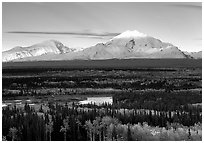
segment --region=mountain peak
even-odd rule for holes
[[[87,60],[88,59],[94,60],[109,59],[118,59],[141,58],[193,58],[202,58],[202,52],[196,53],[187,53],[187,54],[183,52],[177,47],[172,44],[163,42],[160,40],[155,38],[139,32],[135,30],[133,31],[128,30],[124,32],[110,40],[105,43],[99,43],[94,46],[92,46],[83,50],[77,50],[67,47],[60,42],[56,40],[49,40],[27,47],[17,47],[8,51],[3,52],[2,57],[3,62],[11,61],[36,60],[64,60],[83,59]]]
[[[62,54],[72,52],[74,51],[74,49],[64,46],[62,43],[56,40],[49,40],[36,44],[32,45],[28,47],[16,47],[8,51],[3,52],[2,59],[4,61],[10,61],[18,59],[22,59],[23,58],[39,56],[44,55],[49,55]]]
[[[32,45],[33,46],[57,46],[58,45],[62,46],[64,45],[60,42],[56,40],[45,40],[47,41],[43,41],[43,42]]]
[[[131,31],[129,30],[126,31],[115,37],[112,39],[123,38],[133,38],[142,37],[146,37],[147,35],[136,30]]]

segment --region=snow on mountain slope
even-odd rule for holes
[[[195,59],[202,59],[202,51],[196,52],[189,52],[185,51],[184,53],[187,55],[188,55],[194,58]]]
[[[170,43],[163,42],[160,40],[134,30],[135,31],[126,31],[115,37],[114,37],[105,43],[100,43],[85,49],[81,50],[76,50],[72,53],[73,49],[68,48],[59,42],[53,40],[34,45],[30,47],[16,47],[13,49],[3,53],[3,61],[7,61],[11,60],[16,61],[33,61],[33,60],[37,61],[46,60],[46,61],[53,60],[72,60],[76,59],[85,60],[92,60],[115,59],[119,59],[142,58],[160,58],[158,59],[167,58],[192,58],[192,56],[183,52],[175,46]]]
[[[51,61],[55,60],[53,61],[62,60],[73,60],[75,59],[88,60],[87,58],[82,55],[78,54],[81,52],[68,52],[70,53],[56,54],[49,54],[43,55],[32,57],[28,57],[20,59],[13,60],[16,62],[25,61]]]
[[[48,40],[50,41],[45,41],[41,43],[33,45],[29,47],[19,47],[19,46],[12,49],[8,51],[3,52],[2,55],[2,61],[5,62],[14,60],[19,59],[30,57],[33,57],[48,54],[59,54],[71,52],[75,49],[72,49],[65,46],[61,43],[55,40]]]
[[[192,59],[192,57],[183,53],[183,52],[176,47],[174,46],[169,46],[163,49],[159,49],[161,50],[155,53],[153,53],[149,56],[152,58],[165,58],[163,57],[168,58],[187,58]]]
[[[124,38],[122,39],[126,38],[137,37],[146,37],[147,35],[143,33],[139,33],[141,32],[135,30],[133,31],[128,30],[124,32],[119,35],[116,36],[111,40],[115,39],[119,39]]]
[[[121,59],[126,58],[124,59],[131,58],[191,58],[191,57],[185,54],[175,46],[169,43],[162,42],[161,40],[146,35],[137,31],[127,31],[113,38],[105,44],[101,43],[86,49],[82,51],[86,58],[89,59],[109,59],[116,58]]]

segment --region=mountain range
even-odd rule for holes
[[[175,59],[182,58],[195,59],[202,58],[202,51],[198,52],[190,52],[192,53],[182,51],[177,47],[170,43],[163,42],[160,40],[155,38],[139,32],[135,30],[136,31],[126,31],[114,37],[105,43],[99,43],[94,46],[89,47],[82,50],[78,50],[64,46],[61,42],[54,40],[44,41],[44,42],[27,47],[14,47],[13,49],[6,51],[2,53],[2,62],[19,61],[40,61],[63,60],[73,60],[77,59],[84,60],[93,60],[116,59],[136,59],[140,58],[157,59],[161,59],[168,58],[172,59],[177,58]]]

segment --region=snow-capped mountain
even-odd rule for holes
[[[139,37],[137,38],[142,37],[147,37],[147,35],[138,31],[135,30],[133,31],[128,30],[124,32],[119,35],[116,36],[112,39],[119,39],[123,38],[121,39],[125,38],[129,38],[136,37],[134,38]]]
[[[48,40],[50,41],[45,41],[41,43],[36,44],[29,47],[21,47],[19,46],[7,51],[3,52],[2,55],[2,61],[5,62],[19,59],[23,59],[29,57],[34,57],[43,55],[58,54],[68,53],[74,51],[74,49],[69,48],[65,46],[61,43],[59,41],[53,40]]]
[[[161,40],[157,39],[154,38],[145,34],[141,33],[137,31],[127,31],[113,38],[105,44],[101,43],[86,49],[80,52],[79,53],[80,57],[84,57],[86,59],[111,59],[115,58],[119,59],[138,58],[193,58],[190,56],[185,54],[175,46],[169,43],[162,42]]]
[[[188,55],[194,58],[195,59],[202,59],[202,51],[196,52],[189,52],[185,51],[184,53],[187,55]]]
[[[57,41],[53,40],[47,41],[28,47],[16,47],[10,50],[3,53],[3,62],[10,61],[42,61],[47,60],[45,61],[54,60],[72,60],[76,59],[85,60],[92,60],[115,59],[120,59],[143,58],[155,58],[159,59],[168,58],[193,58],[195,54],[190,54],[182,52],[179,48],[169,43],[163,42],[160,40],[155,38],[139,32],[135,30],[136,31],[126,31],[114,37],[105,43],[100,43],[82,50],[76,50],[69,48],[65,46],[61,43]]]

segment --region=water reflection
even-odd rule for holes
[[[94,104],[99,105],[105,103],[112,104],[113,102],[113,98],[111,97],[87,97],[87,100],[80,101],[79,104],[93,104],[96,103]]]

